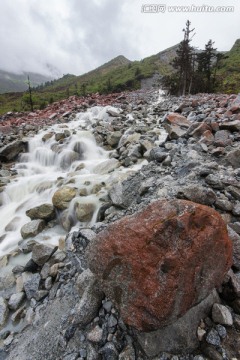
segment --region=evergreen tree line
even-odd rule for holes
[[[174,73],[163,78],[163,85],[172,95],[182,95],[198,93],[202,92],[211,93],[216,91],[218,85],[217,76],[217,70],[220,68],[221,60],[226,58],[224,54],[217,52],[217,48],[214,48],[214,41],[209,40],[203,51],[197,51],[191,44],[192,39],[195,34],[191,35],[195,29],[190,29],[191,24],[188,19],[186,26],[183,30],[184,34],[184,38],[181,42],[176,52],[176,56],[171,64],[175,70]]]

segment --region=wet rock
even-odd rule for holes
[[[42,219],[48,221],[49,221],[55,218],[56,214],[55,215],[55,210],[52,204],[42,204],[42,205],[32,208],[26,211],[26,215],[32,220],[38,219]]]
[[[9,309],[13,310],[17,310],[21,304],[25,296],[24,292],[18,292],[20,293],[13,294],[10,298],[8,302],[8,305]]]
[[[127,208],[138,199],[139,194],[139,190],[141,186],[141,181],[138,177],[122,182],[118,182],[112,186],[112,187],[109,192],[109,195],[112,202],[115,206],[122,208]]]
[[[76,282],[76,286],[78,290],[80,298],[83,294],[86,288],[90,286],[93,286],[96,281],[96,277],[95,276],[90,270],[91,269],[87,269],[80,274],[79,275]]]
[[[53,132],[49,132],[51,133],[47,133],[42,137],[42,141],[45,142],[49,140],[54,134]]]
[[[109,360],[117,360],[119,359],[119,355],[117,350],[113,343],[109,342],[105,344],[103,348],[101,348],[99,352],[102,356],[103,354],[104,359]]]
[[[57,251],[58,247],[56,246],[46,245],[42,244],[38,244],[34,246],[32,250],[32,259],[37,265],[41,266],[45,264],[53,254]]]
[[[240,166],[240,149],[237,148],[237,149],[231,151],[225,156],[227,157],[225,157],[228,164],[232,165],[233,168],[239,168]]]
[[[94,343],[99,343],[101,341],[103,334],[103,332],[102,327],[101,329],[98,325],[96,326],[88,333],[87,338],[90,341]]]
[[[107,139],[106,140],[109,145],[114,148],[115,146],[116,148],[122,136],[122,133],[119,131],[114,131],[116,132],[112,132],[107,135]]]
[[[67,209],[61,213],[60,218],[60,222],[64,230],[65,230],[69,232],[74,224],[74,220],[71,214],[70,215],[68,209]]]
[[[205,345],[207,346],[203,346],[202,349],[203,353],[209,358],[207,359],[216,360],[223,360],[223,358],[221,354],[211,345]]]
[[[124,349],[119,355],[119,360],[134,360],[136,359],[135,352],[135,351],[132,345],[127,345]]]
[[[218,330],[212,329],[211,329],[207,335],[206,340],[206,342],[210,344],[215,346],[219,346],[221,344],[221,340],[219,335],[217,331]]]
[[[23,318],[25,314],[25,310],[26,308],[24,304],[23,306],[22,306],[18,309],[11,315],[11,319],[13,323],[18,322],[22,319],[20,318]]]
[[[32,248],[37,244],[39,243],[33,240],[23,240],[18,243],[18,247],[22,253],[26,254],[32,251]]]
[[[217,199],[215,203],[216,208],[217,208],[224,211],[229,211],[233,210],[233,204],[229,201],[226,199]]]
[[[14,275],[9,272],[1,271],[0,274],[0,296],[2,296],[5,298],[9,298],[15,291],[14,292],[15,283],[15,279]]]
[[[233,215],[240,216],[240,202],[235,202],[237,203],[233,206],[232,211]]]
[[[27,144],[25,142],[18,140],[17,140],[8,144],[0,149],[0,160],[4,162],[14,160],[20,153],[25,152],[27,148]]]
[[[52,277],[50,276],[48,276],[45,281],[44,284],[45,289],[49,291],[52,287],[53,283]]]
[[[7,347],[8,346],[13,342],[14,338],[13,334],[10,334],[4,341],[4,345]],[[2,358],[5,359],[5,357]]]
[[[38,291],[37,291],[34,297],[37,301],[41,301],[43,299],[47,296],[49,292],[46,290],[40,290]]]
[[[191,201],[208,206],[214,204],[217,198],[213,190],[197,185],[188,185],[188,186],[181,188],[178,192],[177,197],[181,198],[185,198]]]
[[[118,323],[117,319],[112,315],[110,315],[110,317],[108,319],[108,327],[111,327],[109,328],[114,327],[118,324]]]
[[[113,158],[104,161],[94,167],[93,172],[101,175],[106,174],[114,170],[120,166],[120,164],[118,160]]]
[[[155,161],[160,163],[164,161],[166,158],[168,154],[165,149],[159,148],[160,147],[157,147],[153,148],[150,152],[150,157],[149,157],[151,161]]]
[[[151,357],[157,355],[162,352],[182,353],[188,351],[192,351],[198,347],[199,343],[197,335],[197,328],[201,319],[206,317],[211,309],[215,301],[220,301],[216,291],[214,290],[207,298],[191,309],[182,317],[172,324],[152,332],[135,332],[137,339],[147,356]]]
[[[38,271],[39,267],[32,259],[28,259],[30,260],[25,264],[24,269],[24,271],[29,272],[33,272],[31,273]]]
[[[52,202],[54,206],[58,209],[62,210],[67,209],[71,200],[76,196],[77,192],[78,191],[74,188],[68,186],[64,186],[55,192],[52,198]]]
[[[229,237],[231,240],[233,244],[233,266],[238,270],[240,270],[240,237],[229,225],[228,227],[228,233]]]
[[[41,279],[40,274],[37,273],[33,274],[29,272],[25,272],[22,274],[23,280],[23,284],[26,295],[28,300],[30,300],[35,297],[39,287],[40,281]]]
[[[216,326],[216,329],[218,333],[221,338],[222,339],[226,338],[227,334],[227,331],[225,327],[219,324]]]
[[[58,142],[64,140],[66,136],[65,135],[64,133],[56,133],[55,136],[55,140]]]
[[[200,124],[194,123],[190,127],[188,132],[191,137],[199,138],[200,137],[205,135],[207,134],[205,133],[210,131],[211,135],[211,128],[204,122]]]
[[[220,125],[220,129],[228,130],[234,132],[236,132],[240,131],[240,120],[236,120],[232,121],[226,121],[221,124]]]
[[[230,278],[231,289],[233,292],[234,298],[237,297],[239,297],[240,299],[240,273],[234,273],[231,269],[228,273],[228,275]]]
[[[74,151],[70,150],[67,151],[65,150],[63,155],[62,155],[60,163],[60,167],[64,170],[69,169],[70,165],[74,162],[79,160],[80,158],[78,153]]]
[[[30,222],[24,225],[21,229],[21,234],[23,239],[30,238],[28,237],[33,237],[40,233],[45,227],[45,221],[40,219],[36,220],[33,220]]]
[[[99,233],[96,239],[88,248],[89,265],[91,270],[98,278],[102,288],[106,294],[120,310],[124,321],[140,330],[148,331],[153,330],[171,323],[181,316],[194,305],[204,299],[212,290],[216,286],[220,284],[225,273],[231,265],[232,251],[232,245],[228,237],[226,227],[220,215],[212,209],[201,205],[186,201],[180,200],[165,201],[160,199],[134,215],[123,218],[111,225],[105,230]],[[179,259],[178,253],[182,253]]]
[[[240,200],[240,189],[234,186],[229,186],[227,189],[227,190],[233,197],[234,198],[237,200]]]
[[[95,277],[94,282],[93,282],[85,288],[85,289],[81,298],[80,302],[75,306],[75,310],[74,323],[83,328],[92,321],[97,314],[100,307],[102,303],[102,299],[104,298],[104,294],[103,293],[98,287],[97,282]]]
[[[167,115],[164,122],[164,126],[166,130],[169,135],[170,139],[177,139],[187,134],[187,131],[191,124],[185,117],[176,113],[171,113]]]
[[[230,326],[232,326],[233,322],[232,316],[231,313],[227,307],[223,305],[219,304],[214,304],[212,310],[212,318],[215,323]]]
[[[212,174],[209,174],[205,179],[206,183],[210,185],[212,188],[219,189],[223,189],[224,187],[224,186],[219,178],[220,177]]]
[[[232,144],[232,140],[230,139],[230,135],[229,131],[225,130],[220,130],[216,132],[214,138],[215,141],[214,142],[215,146],[224,147],[225,147]]]
[[[0,327],[1,327],[6,323],[8,316],[9,312],[6,300],[4,298],[0,297]]]
[[[77,219],[81,222],[90,222],[94,213],[95,209],[95,204],[91,203],[81,203],[80,201],[76,203],[75,204],[75,212]]]

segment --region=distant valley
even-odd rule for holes
[[[35,73],[30,72],[28,73],[24,72],[20,74],[16,74],[11,72],[3,71],[5,70],[0,70],[0,94],[11,92],[22,92],[27,90],[28,88],[27,79],[29,74],[31,81],[32,88],[45,83],[49,81],[53,80],[53,77],[43,75]]]

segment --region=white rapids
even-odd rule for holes
[[[14,167],[18,174],[11,181],[0,195],[0,220],[0,256],[11,252],[17,249],[18,243],[22,240],[21,231],[22,226],[31,221],[26,215],[26,211],[32,208],[45,203],[51,203],[52,197],[56,190],[65,185],[75,187],[79,192],[82,188],[85,192],[85,196],[81,196],[81,201],[94,203],[95,211],[90,222],[86,225],[92,225],[96,220],[98,211],[101,204],[101,198],[107,194],[105,184],[110,176],[109,170],[104,170],[115,159],[109,159],[109,152],[97,146],[94,137],[91,132],[92,126],[97,120],[104,122],[110,121],[107,111],[110,107],[100,107],[96,106],[83,113],[79,113],[74,120],[65,124],[59,124],[51,126],[47,130],[43,130],[33,137],[28,139],[29,152],[21,155],[20,160]],[[60,239],[66,235],[66,231],[59,225],[56,225],[51,228],[48,227],[33,239],[39,242],[46,241],[50,243],[58,245]],[[56,141],[55,134],[60,134],[65,132],[65,139],[61,142]],[[104,186],[100,190],[93,192],[93,187],[100,184]],[[70,205],[69,212],[73,208],[75,197]],[[79,221],[73,225],[83,225]],[[118,172],[126,171],[119,167]],[[114,108],[115,112],[120,110]],[[42,140],[44,135],[46,140]]]

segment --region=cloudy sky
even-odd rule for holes
[[[172,46],[181,41],[183,36],[182,30],[188,18],[197,32],[192,41],[192,45],[202,48],[209,39],[213,39],[218,50],[229,50],[240,35],[240,0],[234,0],[175,0],[54,0],[0,0],[0,69],[16,72],[27,71],[46,73],[49,66],[58,69],[59,74],[72,73],[78,75],[95,68],[121,54],[132,60],[139,60]],[[173,11],[173,6],[193,6],[191,12],[181,11]],[[211,6],[216,11],[203,11],[194,11],[194,7],[204,6]],[[217,11],[216,6],[233,6],[235,11]],[[153,4],[160,7],[149,6]],[[164,5],[162,9],[160,5]]]

